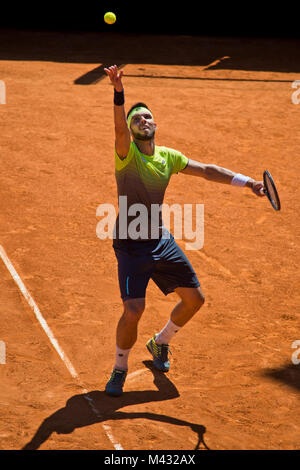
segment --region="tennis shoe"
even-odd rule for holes
[[[169,370],[170,364],[168,358],[168,353],[172,351],[169,350],[169,345],[167,344],[160,344],[162,345],[157,344],[155,340],[157,336],[157,334],[156,334],[147,342],[146,346],[148,350],[153,357],[153,364],[155,367],[157,369],[164,372],[168,372]]]
[[[127,371],[122,370],[118,369],[114,369],[109,380],[106,385],[105,390],[105,392],[109,395],[114,396],[118,396],[122,395],[123,391],[123,388],[127,374]]]

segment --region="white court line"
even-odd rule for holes
[[[130,380],[132,378],[145,372],[147,372],[147,369],[140,369],[131,373],[127,376],[127,381],[128,379]]]
[[[25,298],[27,302],[34,312],[36,317],[49,339],[51,343],[61,358],[72,377],[78,381],[82,389],[84,394],[86,394],[85,398],[88,402],[97,417],[101,418],[101,415],[94,404],[93,400],[88,395],[88,391],[84,388],[74,367],[62,349],[59,345],[47,323],[35,302],[22,281],[8,257],[3,247],[0,244],[0,255],[3,261],[17,285]],[[110,426],[103,424],[101,424],[107,436],[112,443],[116,450],[123,450],[121,444],[117,443],[112,434]]]

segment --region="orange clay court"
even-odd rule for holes
[[[300,78],[299,41],[287,39],[166,36],[18,31],[2,30],[1,35],[0,79],[6,84],[6,104],[1,104],[0,243],[62,350],[77,372],[72,376],[2,260],[0,264],[0,339],[6,347],[5,363],[0,364],[0,449],[133,450],[157,450],[298,449],[300,432],[300,367],[293,344],[299,339],[299,168],[299,105],[292,102],[292,83]],[[257,198],[248,189],[226,186],[182,174],[173,175],[164,202],[170,204],[205,204],[205,242],[201,251],[186,251],[183,241],[178,240],[195,269],[207,300],[202,310],[180,331],[171,346],[171,371],[165,375],[154,372],[144,343],[165,324],[177,300],[176,293],[165,297],[151,280],[147,291],[146,309],[139,324],[139,338],[129,358],[129,372],[122,398],[107,397],[103,390],[113,367],[116,325],[122,310],[112,240],[100,240],[96,235],[96,208],[104,202],[118,207],[114,168],[113,90],[102,68],[115,64],[123,68],[126,109],[139,100],[148,103],[158,123],[156,144],[175,148],[192,159],[221,166],[260,179],[267,168],[276,182],[282,205],[281,212],[275,212],[266,198]]]

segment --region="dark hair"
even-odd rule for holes
[[[149,109],[149,111],[150,111],[149,107],[144,103],[143,102],[139,102],[135,104],[130,108],[130,109],[127,114],[127,120],[129,115],[133,109],[139,107],[143,107]]]

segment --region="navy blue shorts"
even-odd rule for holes
[[[162,238],[158,240],[153,240],[138,242],[130,240],[122,240],[114,241],[113,245],[118,262],[118,275],[122,301],[133,298],[145,298],[146,288],[151,278],[165,295],[174,291],[178,287],[184,287],[195,288],[200,286],[197,276],[185,254],[176,243],[172,233],[169,239]]]

